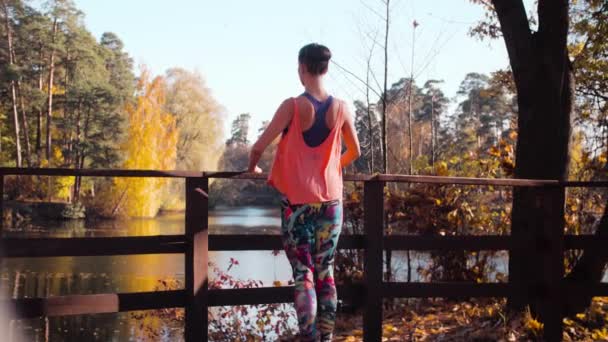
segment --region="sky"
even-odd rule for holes
[[[383,43],[383,2],[379,0],[223,0],[219,1],[201,0],[75,0],[76,5],[85,13],[85,24],[97,38],[107,31],[115,32],[124,41],[127,52],[134,58],[136,64],[146,64],[154,73],[161,74],[171,67],[180,67],[201,72],[215,99],[224,107],[225,129],[228,133],[230,123],[239,113],[249,113],[253,116],[250,137],[255,138],[262,121],[271,119],[278,105],[286,98],[300,94],[303,90],[297,76],[297,53],[302,46],[311,42],[323,43],[332,50],[333,60],[364,79],[366,69],[365,63],[374,35]],[[419,86],[429,79],[444,80],[442,87],[447,96],[454,97],[460,83],[469,72],[488,73],[508,66],[508,60],[503,40],[481,41],[468,35],[470,27],[484,15],[482,8],[465,0],[392,0],[390,13],[391,25],[389,36],[389,85],[410,75],[413,55],[414,75]],[[363,100],[365,87],[353,77],[333,65],[326,78],[326,86],[330,93],[351,103],[357,99]],[[381,83],[383,73],[383,48],[376,45],[373,57],[373,70]],[[415,19],[419,23],[414,36],[412,23]]]

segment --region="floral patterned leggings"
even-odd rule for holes
[[[282,219],[282,233],[284,249],[292,267],[295,284],[295,306],[297,313],[301,339],[305,341],[314,341],[319,335],[322,341],[331,341],[332,334],[335,324],[337,304],[337,294],[333,274],[333,267],[335,251],[342,226],[342,202],[338,200],[324,203],[297,205],[290,205],[287,200],[283,200],[281,213]]]

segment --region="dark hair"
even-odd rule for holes
[[[299,55],[299,63],[305,65],[309,73],[313,75],[320,75],[326,72],[328,68],[329,62],[332,56],[331,51],[326,47],[322,45],[316,43],[312,43],[305,46],[300,50]]]

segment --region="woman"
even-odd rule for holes
[[[249,165],[249,172],[263,172],[256,166],[264,150],[278,135],[282,134],[268,181],[283,195],[281,215],[283,245],[292,267],[295,284],[295,306],[297,312],[301,341],[314,341],[320,337],[321,341],[331,341],[336,316],[337,296],[333,275],[334,256],[342,224],[342,170],[360,156],[360,148],[351,114],[345,102],[330,96],[324,87],[323,80],[328,70],[331,53],[327,47],[317,44],[309,44],[300,49],[298,73],[305,92],[298,97],[285,100],[280,106],[271,122],[252,148]],[[342,138],[347,150],[342,154]]]

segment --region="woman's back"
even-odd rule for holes
[[[305,135],[310,130],[319,114],[309,100],[301,96],[292,100],[290,120],[286,133],[282,136],[269,177],[269,182],[289,199],[294,204],[322,202],[341,199],[342,195],[342,176],[340,160],[342,146],[341,139],[341,132],[343,121],[341,101],[334,101],[325,115],[325,120],[322,124],[327,126],[329,132],[319,140],[319,144],[311,146],[306,142]]]
[[[337,123],[339,111],[338,113],[341,102],[340,100],[327,97],[324,99],[317,99],[322,105],[328,101],[331,101],[330,107],[325,110],[319,111],[310,99],[303,95],[297,98],[296,100],[298,108],[301,129],[303,134],[304,134],[318,127],[314,127],[315,121],[319,119],[318,114],[324,121],[325,126],[327,129],[327,133],[332,130]]]

